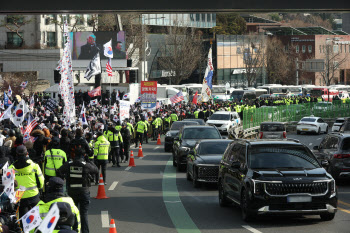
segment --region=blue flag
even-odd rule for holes
[[[12,103],[6,93],[4,91],[4,105],[7,106],[11,105]]]

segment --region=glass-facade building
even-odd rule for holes
[[[216,14],[210,13],[184,14],[178,13],[180,14],[143,14],[142,17],[142,23],[146,25],[155,26],[181,26],[185,27],[206,28],[211,28],[216,26]]]

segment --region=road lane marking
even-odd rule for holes
[[[130,167],[132,166],[128,167],[124,170],[126,171],[130,170],[132,167]]]
[[[102,228],[109,228],[109,216],[108,211],[101,211],[101,216]]]
[[[350,204],[342,201],[340,200],[338,200],[338,203],[342,204],[346,206],[350,207]]]
[[[321,140],[323,138],[319,138],[316,140]]]
[[[342,208],[338,207],[338,209],[349,214],[350,214],[350,211]]]
[[[181,201],[177,187],[176,182],[176,170],[173,166],[172,158],[170,158],[165,167],[162,180],[162,185],[163,201],[166,207],[169,216],[172,222],[178,233],[200,233],[200,231],[196,225],[192,220],[186,209]]]
[[[314,143],[309,143],[309,147],[310,146]]]
[[[242,225],[242,227],[248,230],[249,231],[250,231],[254,233],[262,233],[262,232],[248,225]]]
[[[161,146],[156,146],[153,150],[159,149]]]
[[[117,185],[118,183],[118,181],[114,181],[111,186],[110,186],[108,190],[111,191],[113,191]]]

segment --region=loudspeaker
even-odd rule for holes
[[[61,75],[60,75],[59,71],[55,70],[54,71],[54,83],[59,83],[61,79]]]

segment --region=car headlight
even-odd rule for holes
[[[264,192],[264,183],[258,180],[252,180],[254,185],[254,194],[257,195],[262,195]]]
[[[329,185],[330,185],[331,196],[329,197],[334,197],[336,194],[336,187],[335,180],[332,180]]]
[[[186,151],[190,151],[190,148],[188,147],[180,147],[180,150]]]
[[[170,131],[169,133],[168,131],[166,134],[167,137],[170,137],[171,135]]]

